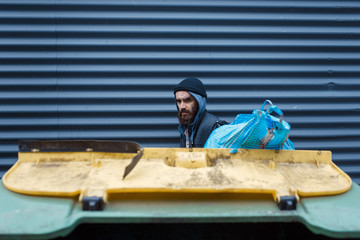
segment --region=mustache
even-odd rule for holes
[[[178,112],[183,113],[190,113],[190,111],[186,109],[182,109]]]

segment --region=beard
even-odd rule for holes
[[[179,110],[178,113],[178,118],[180,125],[188,126],[190,124],[195,120],[196,115],[198,111],[198,106],[196,105],[195,107],[189,110],[185,109]],[[188,113],[185,115],[183,115],[183,113]]]

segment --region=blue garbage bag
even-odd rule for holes
[[[213,131],[207,140],[204,147],[207,148],[230,148],[235,149],[239,148],[254,149],[276,149],[293,150],[295,149],[294,145],[289,138],[290,126],[287,122],[283,120],[284,115],[278,107],[272,104],[271,100],[266,100],[258,111],[256,108],[251,114],[239,114],[231,124],[221,126]],[[265,112],[264,108],[267,103],[271,105]],[[276,113],[280,117],[273,116],[272,113]]]

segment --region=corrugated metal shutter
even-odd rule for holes
[[[120,139],[137,141],[144,146],[163,147],[174,147],[178,145],[177,121],[172,89],[179,81],[188,76],[197,76],[208,86],[208,110],[230,122],[239,113],[249,113],[260,106],[265,99],[270,99],[285,112],[285,118],[292,126],[291,138],[297,149],[320,149],[333,151],[333,160],[356,181],[360,182],[360,21],[360,2],[356,1],[53,1],[27,1],[1,0],[0,5],[0,167],[1,175],[17,160],[17,139]]]

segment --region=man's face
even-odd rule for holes
[[[186,125],[186,126],[192,123],[193,122],[198,111],[198,106],[197,102],[193,96],[189,93],[186,91],[177,91],[175,95],[178,108],[178,115],[179,123],[182,125]]]

